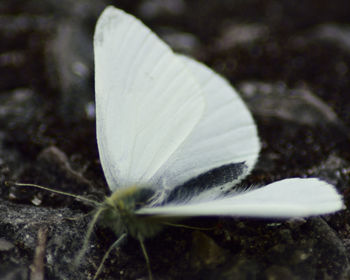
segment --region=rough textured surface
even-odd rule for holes
[[[91,247],[79,269],[71,265],[74,257],[81,246],[89,219],[90,207],[71,198],[29,188],[6,187],[5,181],[15,181],[37,183],[57,189],[95,198],[102,197],[107,191],[97,153],[93,107],[93,70],[92,35],[96,19],[106,4],[114,4],[139,17],[177,50],[192,55],[221,73],[239,89],[252,111],[257,122],[263,148],[257,167],[243,185],[261,185],[280,179],[294,176],[303,177],[317,176],[335,185],[344,196],[347,205],[349,200],[350,164],[350,78],[350,1],[338,0],[324,3],[315,0],[299,1],[276,0],[214,1],[181,0],[107,1],[66,0],[26,1],[4,0],[0,2],[0,259],[0,279],[91,279],[104,253],[115,238],[108,230],[98,227],[92,238]],[[246,219],[196,219],[185,222],[189,225],[215,229],[198,233],[182,228],[169,228],[146,243],[155,279],[349,279],[350,230],[348,209],[332,215],[302,220],[279,221]],[[107,261],[101,279],[147,279],[147,272],[142,254],[137,242],[130,239],[125,245],[113,252]],[[39,266],[42,262],[46,263],[44,272]],[[40,253],[44,249],[44,258]]]

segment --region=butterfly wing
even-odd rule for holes
[[[255,123],[248,109],[234,88],[223,78],[203,64],[184,56],[179,56],[201,86],[206,102],[206,107],[202,119],[182,144],[159,170],[152,179],[153,185],[158,186],[162,185],[169,188],[181,185],[187,181],[209,171],[225,166],[225,170],[219,170],[214,174],[203,177],[200,182],[194,182],[179,189],[177,193],[183,195],[199,194],[194,188],[199,187],[203,190],[207,188],[212,188],[212,192],[222,193],[222,185],[226,184],[231,187],[250,172],[255,165],[260,149],[260,144]],[[221,188],[213,188],[213,186],[221,186]],[[210,180],[210,176],[215,180]]]
[[[196,199],[183,203],[176,204],[176,201],[169,205],[160,206],[152,208],[143,208],[137,211],[138,214],[169,216],[180,217],[205,216],[227,216],[283,218],[302,217],[325,214],[337,211],[345,207],[342,198],[337,192],[334,186],[315,178],[308,179],[292,178],[278,181],[261,188],[224,197],[213,200],[208,195],[208,200],[197,201]]]
[[[198,83],[180,60],[167,45],[137,19],[131,15],[113,7],[107,7],[97,22],[94,38],[95,69],[96,112],[97,139],[102,166],[109,186],[112,191],[118,188],[133,185],[142,185],[149,184],[150,180],[189,135],[202,116],[205,106],[203,95]]]

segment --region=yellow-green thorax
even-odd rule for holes
[[[101,206],[102,210],[101,215],[99,220],[103,225],[112,229],[118,237],[119,236],[124,233],[130,234],[132,236],[137,239],[144,239],[155,235],[161,228],[160,220],[155,217],[147,215],[139,215],[135,213],[136,210],[147,205],[154,194],[152,189],[143,187],[131,186],[133,187],[124,188],[116,191],[110,196],[105,199]]]

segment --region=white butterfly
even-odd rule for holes
[[[157,234],[165,220],[173,217],[218,216],[267,217],[278,218],[301,217],[330,213],[344,208],[342,199],[333,186],[316,178],[308,179],[295,178],[278,181],[261,188],[242,192],[230,191],[233,186],[249,174],[257,161],[260,145],[255,123],[245,104],[228,82],[204,65],[190,58],[176,54],[161,40],[135,17],[113,7],[107,7],[99,18],[94,35],[97,137],[102,166],[112,195],[102,203],[95,216],[92,225],[99,219],[111,228],[122,239],[127,234],[139,239],[149,267],[148,259],[142,240]]]

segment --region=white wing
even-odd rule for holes
[[[161,167],[188,136],[200,119],[205,107],[205,103],[198,83],[177,56],[172,52],[170,48],[136,18],[122,11],[112,7],[108,7],[99,18],[94,35],[97,136],[100,158],[108,184],[112,191],[119,187],[149,184],[150,180],[157,171]]]
[[[333,186],[325,182],[315,178],[308,179],[292,178],[278,181],[261,188],[227,197],[205,202],[196,203],[194,202],[181,205],[167,205],[151,208],[141,208],[136,214],[144,214],[185,217],[198,216],[231,216],[254,217],[268,217],[279,218],[302,217],[331,213],[344,208],[342,198]]]
[[[238,94],[228,82],[203,64],[184,56],[179,56],[197,80],[202,88],[206,102],[206,107],[202,118],[199,123],[178,149],[158,171],[152,179],[152,185],[159,185],[163,184],[167,187],[171,187],[183,184],[188,180],[212,169],[227,164],[245,162],[246,168],[235,181],[229,184],[230,187],[249,173],[255,164],[260,150],[260,144],[255,123],[248,109]]]

